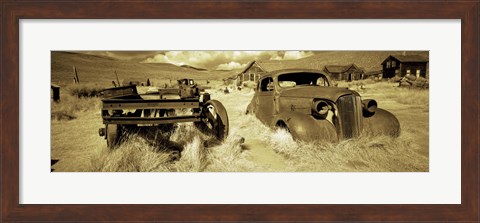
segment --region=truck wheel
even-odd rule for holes
[[[205,103],[202,112],[202,121],[194,124],[203,132],[209,133],[214,135],[218,140],[224,140],[228,135],[229,129],[229,125],[228,116],[225,108],[219,101],[215,100],[210,100]]]
[[[121,133],[120,130],[119,125],[115,124],[107,124],[106,127],[106,132],[107,146],[109,149],[113,149],[119,145],[120,141],[120,137]]]

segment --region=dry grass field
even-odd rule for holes
[[[67,82],[67,78],[59,77],[62,72],[73,72],[59,69],[67,64],[58,58],[55,67],[52,59],[52,82],[62,82],[61,101],[51,103],[52,118],[51,123],[51,159],[58,161],[52,168],[56,171],[64,172],[155,171],[184,172],[291,172],[301,171],[314,172],[357,172],[361,171],[380,172],[408,172],[429,171],[429,94],[427,90],[400,88],[397,83],[387,82],[361,81],[346,83],[340,81],[339,86],[348,87],[359,92],[363,98],[374,98],[380,107],[388,110],[399,118],[402,132],[398,138],[382,137],[363,137],[343,141],[337,144],[294,142],[288,132],[270,130],[253,116],[245,114],[245,110],[254,93],[252,89],[246,88],[240,91],[235,90],[227,94],[223,93],[224,85],[218,78],[212,78],[209,85],[212,98],[221,101],[227,109],[230,122],[230,134],[224,142],[218,145],[210,142],[208,137],[198,132],[191,123],[180,124],[167,139],[163,138],[153,141],[134,134],[130,135],[127,141],[117,149],[109,150],[104,139],[98,135],[98,128],[103,127],[100,111],[100,99],[96,97],[77,97],[80,88],[87,88],[92,91],[97,88],[108,87],[113,78],[109,77],[95,81],[90,77],[84,79],[87,83],[75,86]],[[181,158],[173,161],[171,147],[182,147]],[[76,65],[82,75],[82,70]],[[84,78],[87,72],[83,71]]]

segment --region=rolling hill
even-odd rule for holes
[[[115,71],[117,72],[121,84],[125,80],[137,80],[145,83],[148,77],[153,82],[158,82],[161,80],[174,80],[184,78],[192,78],[198,80],[220,80],[225,77],[233,75],[235,71],[210,71],[198,69],[186,66],[182,67],[167,63],[140,63],[133,61],[122,60],[106,57],[73,52],[51,51],[51,82],[61,85],[65,85],[73,83],[73,79],[74,75],[73,66],[75,66],[79,77],[80,83],[94,83],[107,86],[110,86],[112,81],[116,80]]]

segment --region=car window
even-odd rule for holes
[[[317,79],[316,84],[316,85],[321,86],[329,86],[328,81],[325,79],[327,78],[321,77]]]
[[[260,90],[263,91],[272,91],[273,89],[273,79],[271,77],[267,77],[269,78],[266,78],[262,80],[261,81],[260,86]]]
[[[279,86],[285,88],[291,87],[295,87],[296,86],[296,82],[292,81],[279,81]]]

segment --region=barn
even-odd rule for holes
[[[414,75],[418,77],[428,78],[428,59],[418,55],[390,55],[381,63],[382,67],[383,78],[391,78],[395,76],[402,77],[407,76]]]
[[[363,79],[364,71],[362,68],[360,68],[354,64],[351,64],[347,65],[326,65],[324,68],[324,72],[328,73],[331,77],[332,79],[337,80],[343,80],[347,81],[358,80]]]
[[[237,76],[236,81],[237,86],[241,86],[243,82],[248,81],[256,82],[261,76],[267,73],[272,71],[290,68],[294,67],[290,60],[267,60],[263,61],[259,60],[250,61],[245,68],[241,70]]]

